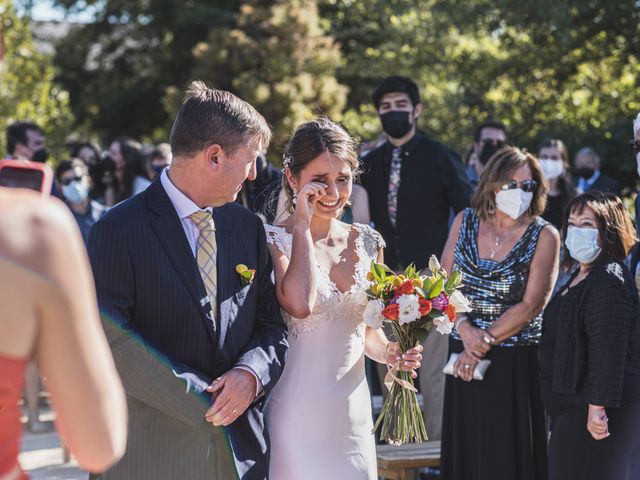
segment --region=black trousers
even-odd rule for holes
[[[638,452],[637,446],[640,440],[640,404],[636,403],[617,408],[606,408],[608,419],[610,436],[602,440],[595,440],[587,430],[587,406],[567,410],[557,414],[552,414],[552,430],[549,445],[549,480],[579,479],[584,480],[637,480],[633,477],[627,477],[628,470]]]

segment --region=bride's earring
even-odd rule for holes
[[[292,204],[295,206],[296,205],[297,193],[298,192],[293,192],[292,200]]]

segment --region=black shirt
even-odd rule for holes
[[[542,217],[557,228],[559,231],[562,227],[563,217],[564,210],[569,201],[569,195],[564,191],[559,195],[555,196],[547,195],[547,205]]]
[[[361,183],[368,193],[371,218],[375,228],[381,233],[387,244],[384,261],[392,268],[404,267],[413,261],[419,269],[424,267],[432,254],[440,256],[447,238],[451,210],[456,213],[469,206],[472,189],[459,156],[446,146],[419,133],[401,147],[402,160],[398,196],[396,226],[394,227],[389,218],[387,200],[392,152],[395,147],[387,142],[363,157],[363,171]]]

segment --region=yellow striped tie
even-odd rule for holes
[[[204,211],[198,211],[188,216],[196,225],[199,231],[196,253],[196,257],[200,273],[205,286],[214,315],[216,311],[217,287],[217,277],[216,258],[217,248],[215,234],[215,225],[211,214]]]

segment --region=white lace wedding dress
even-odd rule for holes
[[[267,404],[267,421],[271,443],[270,480],[340,480],[377,479],[375,444],[372,428],[371,400],[364,369],[364,334],[363,313],[367,300],[364,292],[367,287],[366,275],[383,242],[379,234],[366,225],[355,224],[351,227],[356,229],[355,249],[358,260],[355,270],[353,287],[347,292],[340,292],[327,273],[318,267],[318,295],[311,315],[305,319],[297,319],[282,311],[289,330],[289,351],[283,374],[272,392]],[[283,228],[267,226],[267,242],[274,245],[290,258],[292,237]]]

